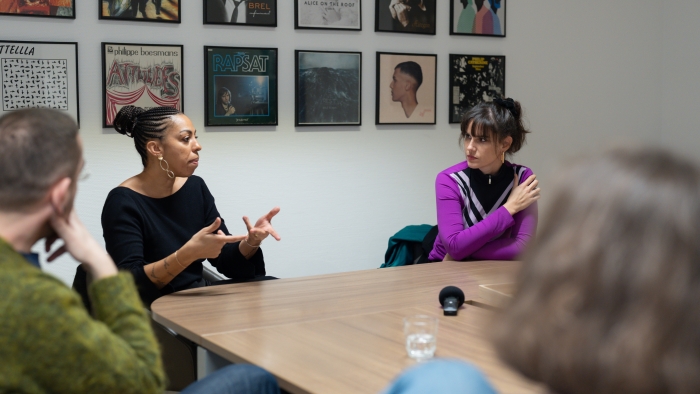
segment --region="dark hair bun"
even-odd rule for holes
[[[129,105],[122,107],[116,116],[113,122],[114,129],[119,133],[127,136],[133,138],[134,136],[133,134],[138,122],[138,118],[141,113],[146,111],[142,108]]]

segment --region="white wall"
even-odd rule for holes
[[[611,10],[602,10],[590,2],[530,0],[508,2],[507,38],[449,37],[446,0],[439,0],[437,37],[373,32],[374,1],[364,0],[363,32],[297,31],[293,30],[293,3],[289,0],[279,0],[278,28],[202,26],[202,1],[186,1],[182,6],[183,22],[179,25],[97,20],[98,1],[79,0],[76,21],[0,16],[0,39],[79,41],[81,126],[90,178],[81,184],[76,208],[94,236],[102,240],[99,216],[105,198],[111,188],[140,171],[140,162],[130,139],[101,128],[100,41],[184,44],[185,111],[197,126],[204,149],[198,172],[207,182],[232,232],[242,232],[241,215],[258,216],[277,204],[283,209],[274,222],[283,241],[266,240],[264,247],[269,275],[288,277],[374,268],[382,263],[388,237],[407,224],[435,223],[433,183],[436,172],[464,159],[457,144],[458,126],[447,124],[447,61],[449,53],[507,55],[507,94],[523,102],[533,133],[515,161],[532,167],[542,181],[544,197],[552,171],[566,158],[630,139],[652,142],[661,126],[662,23],[651,1],[617,0]],[[280,48],[280,122],[277,128],[205,128],[203,113],[203,45],[271,46]],[[294,128],[293,110],[294,49],[363,51],[363,126],[341,128]],[[438,53],[437,126],[374,126],[375,51]],[[64,260],[48,269],[70,283],[74,266]]]
[[[663,22],[663,52],[661,57],[662,65],[661,71],[663,86],[663,103],[662,128],[659,134],[661,144],[683,152],[691,156],[697,157],[700,150],[700,74],[698,66],[700,62],[700,30],[696,22],[700,16],[700,2],[689,2],[681,7],[664,7]]]

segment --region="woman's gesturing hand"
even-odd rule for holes
[[[197,232],[179,251],[178,259],[184,264],[200,259],[209,258],[214,258],[218,257],[222,249],[225,244],[237,242],[246,239],[246,235],[233,236],[235,235],[226,235],[223,231],[218,230],[221,224],[221,220],[218,216],[215,221],[210,225]]]
[[[247,242],[249,245],[254,247],[259,245],[268,235],[272,235],[277,241],[281,240],[281,238],[272,226],[271,222],[272,218],[280,212],[280,208],[275,206],[269,213],[258,219],[254,226],[251,226],[248,216],[244,216],[243,220],[248,230],[248,238]]]
[[[537,187],[538,183],[534,174],[530,176],[520,185],[517,173],[514,178],[514,186],[507,201],[503,206],[510,212],[511,216],[525,209],[540,198],[540,188]]]

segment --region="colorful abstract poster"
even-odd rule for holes
[[[274,27],[277,26],[277,0],[203,0],[204,4],[204,24],[231,24]]]
[[[345,125],[361,125],[361,52],[334,52],[306,51],[296,50],[296,57],[296,122],[296,126]]]
[[[64,111],[79,122],[77,43],[8,41],[0,41],[0,116],[6,112],[35,107],[48,108]]]
[[[437,0],[376,0],[375,21],[375,31],[423,34],[436,35],[436,6]]]
[[[450,54],[450,123],[460,123],[463,113],[479,103],[493,101],[493,99],[505,96],[505,69],[506,61],[505,56],[465,55]]]
[[[99,19],[115,19],[141,21],[156,22],[181,23],[180,4],[180,0],[101,0]]]
[[[385,53],[377,52],[376,124],[436,124],[436,107],[437,55],[427,54]]]
[[[161,106],[173,107],[183,112],[183,45],[166,45],[102,43],[103,83],[103,127],[111,127],[116,114],[123,106],[130,105],[146,108]]]
[[[278,61],[276,48],[211,47],[205,45],[205,102],[206,122],[207,126],[235,126],[278,125],[278,94],[277,73]]]
[[[349,30],[361,30],[361,0],[295,0],[295,28],[300,29],[326,29]]]
[[[0,15],[9,15],[32,16],[58,18],[64,18],[75,19],[75,0],[0,0]]]
[[[450,35],[468,35],[506,37],[506,0],[450,0],[452,4],[450,8]]]

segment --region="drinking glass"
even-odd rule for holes
[[[436,349],[436,342],[438,326],[438,319],[427,315],[414,315],[403,318],[406,343],[406,348],[408,356],[418,361],[426,360],[433,357]]]

